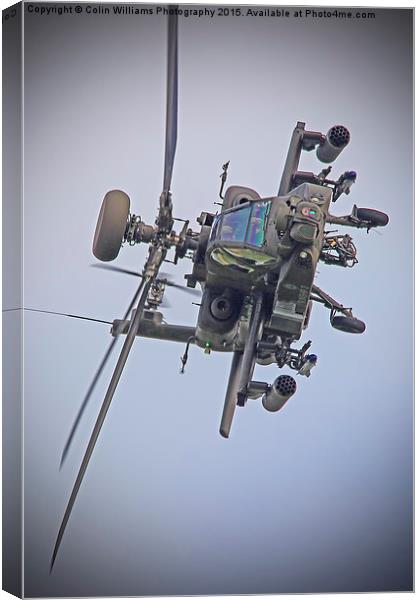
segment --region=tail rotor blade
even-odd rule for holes
[[[135,315],[132,321],[108,388],[96,421],[84,456],[69,499],[56,540],[51,560],[50,569],[50,573],[52,571],[63,536],[81,485],[103,424],[115,392],[127,359],[137,333],[148,292],[152,281],[152,277],[146,277],[142,282],[142,291]]]
[[[115,336],[112,340],[95,374],[83,400],[72,426],[63,450],[60,462],[60,470],[65,461],[76,432],[89,401],[95,389],[99,379],[106,365],[119,336]],[[124,321],[129,317],[139,295],[143,285],[143,279],[134,295],[130,304],[123,318]]]

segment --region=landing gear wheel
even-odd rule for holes
[[[130,200],[128,196],[125,192],[118,190],[113,190],[108,192],[105,196],[101,206],[95,231],[92,250],[95,257],[100,260],[106,262],[114,260],[118,254],[123,240],[130,208]]]
[[[331,324],[334,328],[347,333],[355,333],[359,334],[364,332],[366,328],[365,323],[357,318],[345,316],[334,316],[331,320]]]
[[[382,227],[387,225],[389,221],[388,215],[382,212],[373,209],[363,208],[357,208],[356,213],[357,218],[361,220],[365,221],[369,223],[371,227],[375,227],[379,226]]]

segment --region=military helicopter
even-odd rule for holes
[[[305,123],[299,121],[293,131],[278,191],[273,197],[262,197],[250,187],[231,186],[224,191],[229,163],[223,165],[220,190],[221,208],[218,213],[202,212],[198,218],[199,230],[193,232],[188,220],[175,219],[170,188],[177,140],[178,71],[178,39],[176,10],[170,10],[168,15],[166,131],[163,185],[157,217],[153,225],[144,223],[139,216],[130,212],[130,197],[120,189],[107,192],[100,209],[93,241],[93,254],[100,262],[107,263],[117,258],[122,245],[148,244],[148,257],[140,274],[111,266],[107,268],[139,276],[140,283],[123,319],[113,320],[111,331],[113,338],[97,371],[73,425],[62,455],[64,460],[85,407],[119,336],[126,337],[92,432],[57,535],[50,566],[52,570],[70,515],[104,421],[135,338],[139,336],[183,343],[186,348],[181,358],[182,373],[187,362],[190,345],[195,344],[208,354],[214,351],[233,354],[219,433],[225,438],[229,437],[236,407],[245,405],[248,399],[261,399],[264,408],[272,412],[279,411],[297,390],[296,380],[284,373],[271,384],[253,379],[255,365],[277,364],[279,368],[288,367],[299,375],[308,377],[317,362],[317,356],[309,352],[311,341],[299,348],[295,346],[309,323],[313,302],[322,303],[330,312],[330,322],[333,327],[344,332],[359,334],[365,330],[365,324],[354,316],[351,309],[344,306],[313,283],[318,262],[344,267],[353,267],[357,262],[357,251],[350,235],[326,230],[327,225],[369,229],[387,225],[389,216],[377,210],[354,206],[350,215],[333,216],[329,208],[344,194],[348,195],[356,177],[355,171],[346,171],[336,181],[329,178],[331,166],[325,168],[318,174],[298,170],[302,151],[315,151],[319,161],[330,165],[349,143],[351,134],[343,125],[335,125],[325,134],[305,129]],[[166,323],[160,310],[167,286],[176,285],[159,270],[171,250],[174,264],[184,258],[192,259],[192,272],[186,275],[186,290],[194,291],[198,283],[202,291],[197,324],[183,326]],[[174,229],[175,221],[184,221],[178,233]]]

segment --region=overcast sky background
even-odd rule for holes
[[[192,348],[185,375],[179,376],[181,345],[139,339],[133,348],[76,503],[51,577],[48,565],[57,531],[116,358],[116,353],[91,403],[65,466],[58,471],[60,454],[78,408],[110,338],[107,325],[32,313],[25,313],[25,593],[29,596],[133,595],[380,591],[411,589],[412,465],[412,47],[410,10],[375,10],[376,19],[352,21],[250,17],[181,18],[179,24],[179,136],[172,188],[176,216],[194,221],[202,210],[215,211],[222,163],[231,160],[228,183],[250,186],[266,197],[277,190],[293,126],[301,119],[310,129],[323,131],[340,122],[351,130],[351,143],[334,164],[334,176],[353,168],[359,176],[350,196],[339,200],[331,212],[349,214],[354,203],[388,212],[391,224],[379,233],[353,231],[360,263],[352,270],[320,264],[316,283],[368,323],[365,334],[355,337],[331,329],[326,309],[316,305],[302,343],[311,338],[319,362],[310,379],[298,377],[298,392],[280,413],[270,414],[256,401],[237,411],[230,440],[221,439],[218,430],[231,358]],[[122,316],[138,283],[134,279],[92,268],[91,243],[100,204],[107,189],[121,188],[131,196],[132,210],[150,224],[154,221],[162,185],[166,44],[166,20],[157,16],[70,15],[42,17],[25,14],[25,306],[113,320]],[[198,310],[181,291],[167,290],[173,308],[165,310],[166,321],[193,325]],[[115,264],[140,270],[147,248],[123,248]],[[186,261],[168,269],[180,284],[192,265]],[[275,366],[257,369],[257,378],[271,382],[280,372]],[[322,167],[310,153],[302,158],[301,169],[319,171]]]

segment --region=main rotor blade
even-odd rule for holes
[[[178,99],[178,19],[176,14],[168,15],[167,54],[167,89],[166,112],[165,156],[163,186],[163,192],[167,194],[170,190],[177,139]],[[176,9],[177,5],[172,7]]]
[[[105,264],[101,264],[97,263],[99,264],[95,264],[89,265],[92,267],[120,273],[138,277],[141,277],[141,273],[139,272],[126,269],[119,267],[114,266]]]
[[[134,271],[108,264],[95,263],[90,265],[92,267],[101,269],[109,271],[112,271],[137,277],[141,277],[142,276],[140,272],[136,271]],[[168,274],[162,272],[161,274],[163,278],[168,278],[172,277]]]
[[[159,280],[166,285],[170,287],[173,287],[181,290],[192,295],[198,296],[202,296],[200,291],[193,288],[186,287],[185,285],[178,284],[165,277]]]
[[[142,284],[142,291],[135,315],[131,323],[107,391],[96,421],[84,456],[74,485],[59,529],[51,560],[50,571],[51,572],[73,507],[82,482],[104,421],[116,389],[124,367],[137,333],[144,307],[152,280],[152,277],[148,276],[143,279]]]
[[[74,437],[90,398],[91,397],[99,379],[106,365],[119,336],[115,336],[112,340],[95,374],[83,400],[72,426],[63,450],[60,462],[60,470],[67,456]],[[124,321],[129,317],[139,295],[143,285],[143,280],[137,289],[123,318]]]
[[[66,316],[72,318],[90,321],[108,324],[112,325],[113,323],[108,321],[77,315],[64,313],[53,311],[37,309],[29,308],[25,308],[22,310],[26,311],[44,313],[48,314],[52,314],[62,316]]]
[[[162,281],[165,285],[179,289],[193,295],[197,296],[201,296],[201,292],[193,288],[189,288],[183,285],[176,283],[171,280],[171,275],[162,272],[161,275],[163,277],[159,277],[158,281]],[[133,276],[140,277],[141,275],[139,272],[133,271],[118,267],[104,264],[93,264],[92,267],[103,269]]]

